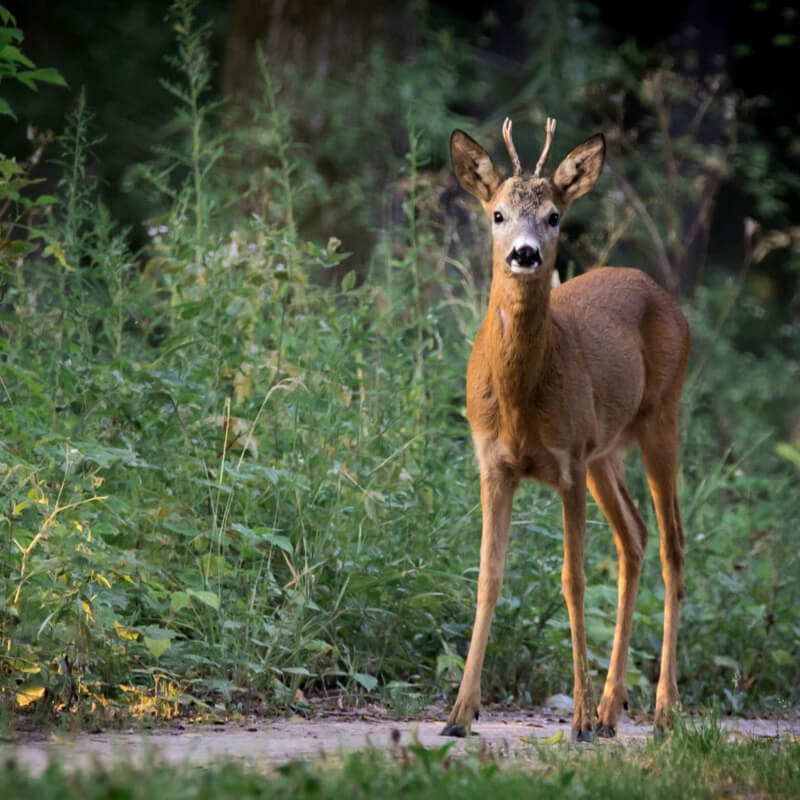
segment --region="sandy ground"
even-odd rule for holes
[[[535,761],[537,741],[560,735],[569,740],[569,722],[551,709],[541,709],[530,713],[487,712],[474,727],[479,735],[468,740],[439,737],[443,722],[430,720],[398,721],[361,714],[351,714],[308,720],[299,718],[253,721],[220,725],[190,724],[145,732],[83,733],[75,735],[24,736],[20,741],[0,744],[0,763],[14,762],[38,775],[52,760],[69,769],[81,769],[112,765],[118,762],[146,765],[161,761],[173,764],[203,764],[222,759],[235,759],[261,770],[295,759],[329,758],[370,747],[389,750],[417,740],[426,747],[438,747],[449,741],[455,742],[452,754],[462,754],[469,748],[488,748],[499,757],[514,761]],[[734,736],[764,738],[800,735],[800,720],[724,719],[723,724]],[[623,717],[616,740],[599,740],[599,746],[607,746],[613,741],[632,746],[643,743],[652,731],[652,726]]]

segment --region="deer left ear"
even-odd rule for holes
[[[605,140],[603,134],[596,134],[572,150],[559,165],[553,176],[552,183],[561,205],[565,208],[573,201],[588,192],[595,184],[602,170],[605,154]]]

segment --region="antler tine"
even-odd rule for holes
[[[512,123],[511,119],[507,117],[504,121],[502,128],[503,138],[513,165],[513,173],[515,177],[521,175],[522,169],[521,163],[512,139]]]
[[[539,177],[547,159],[551,145],[553,136],[556,126],[556,119],[554,118],[547,117],[545,126],[546,136],[543,150],[537,162],[533,175],[535,177]]]

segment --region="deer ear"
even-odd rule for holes
[[[565,209],[574,200],[588,192],[594,185],[602,170],[605,154],[605,140],[603,134],[596,134],[572,150],[559,165],[553,176],[552,183],[558,197]]]
[[[484,203],[488,202],[494,194],[502,180],[495,168],[488,153],[474,140],[461,130],[454,130],[451,136],[450,143],[451,159],[455,176],[462,187],[468,192]]]

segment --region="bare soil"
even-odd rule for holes
[[[0,744],[0,763],[14,762],[37,775],[51,762],[57,762],[67,769],[109,767],[120,761],[143,767],[161,761],[176,765],[204,764],[218,760],[235,759],[262,771],[295,759],[338,758],[348,752],[372,748],[388,751],[398,750],[414,740],[427,747],[438,747],[449,741],[454,741],[453,755],[463,754],[469,749],[487,748],[502,760],[530,763],[536,761],[536,745],[552,737],[570,737],[569,719],[552,710],[544,708],[529,712],[487,711],[474,726],[478,735],[467,739],[447,739],[439,736],[444,721],[430,719],[398,721],[376,714],[350,712],[308,720],[299,717],[270,720],[252,720],[219,724],[184,724],[154,731],[35,735],[23,735],[19,741]],[[800,735],[800,720],[726,718],[722,722],[732,736],[766,738]],[[599,740],[596,746],[606,746],[615,741],[628,746],[641,746],[652,732],[652,725],[624,716],[620,723],[616,740]]]

